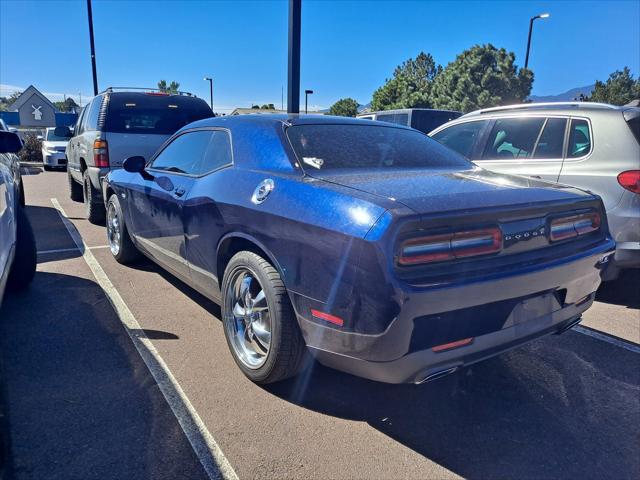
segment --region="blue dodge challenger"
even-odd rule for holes
[[[126,265],[142,253],[221,306],[225,334],[232,356],[245,375],[257,383],[273,383],[298,373],[308,352],[324,365],[379,381],[422,383],[550,333],[560,333],[574,326],[592,303],[602,272],[614,250],[601,200],[597,196],[571,187],[493,173],[482,169],[416,130],[392,124],[327,116],[249,115],[206,119],[187,125],[170,138],[152,158],[127,157],[123,169],[110,172],[104,183],[109,247],[116,260]]]

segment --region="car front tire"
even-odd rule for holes
[[[241,251],[232,257],[225,270],[222,285],[222,314],[226,340],[236,364],[249,379],[258,384],[269,384],[294,376],[301,370],[305,357],[306,347],[285,287],[277,270],[265,259],[253,252]]]
[[[71,171],[67,170],[68,183],[69,189],[69,193],[70,199],[74,201],[79,202],[83,201],[83,187],[72,178]]]
[[[104,224],[105,218],[105,208],[98,194],[92,185],[87,170],[83,174],[83,198],[85,206],[87,219],[94,224],[100,225]]]
[[[37,260],[36,246],[33,232],[25,211],[21,206],[17,205],[16,243],[16,247],[14,259],[7,281],[7,289],[10,291],[18,291],[27,287],[35,275]]]
[[[119,198],[116,194],[112,194],[108,202],[106,216],[107,238],[110,250],[115,259],[120,263],[125,265],[133,263],[139,258],[140,254],[131,240],[124,218]]]

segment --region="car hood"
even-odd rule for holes
[[[431,213],[447,211],[463,210],[556,201],[563,202],[591,198],[589,193],[569,186],[554,184],[525,177],[499,174],[479,168],[462,171],[386,171],[331,174],[320,174],[314,172],[313,177],[328,182],[344,186],[403,204],[418,213]]]
[[[43,146],[48,147],[66,147],[68,143],[68,141],[43,141]]]

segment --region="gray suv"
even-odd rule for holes
[[[116,91],[111,87],[95,97],[82,111],[66,150],[68,161],[68,180],[71,200],[84,201],[87,218],[93,223],[104,223],[105,212],[101,184],[102,180],[112,168],[121,168],[125,158],[134,155],[141,155],[149,159],[161,145],[174,133],[183,126],[194,121],[213,116],[213,112],[204,100],[185,93],[167,94],[147,89],[143,91]]]
[[[487,169],[504,173],[522,175],[570,185],[588,190],[600,196],[605,204],[610,230],[617,244],[614,264],[607,271],[607,279],[615,278],[620,268],[640,267],[640,108],[581,102],[569,103],[527,104],[486,109],[467,114],[432,131],[430,136]]]

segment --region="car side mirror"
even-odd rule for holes
[[[54,135],[58,137],[69,137],[71,136],[71,132],[69,128],[64,126],[59,126],[54,129]]]
[[[142,173],[144,170],[146,165],[146,161],[144,157],[140,156],[133,156],[125,159],[123,163],[123,167],[125,171],[132,173]]]
[[[7,131],[0,131],[0,154],[5,153],[17,153],[22,149],[23,145],[21,140],[19,136],[15,133]]]

